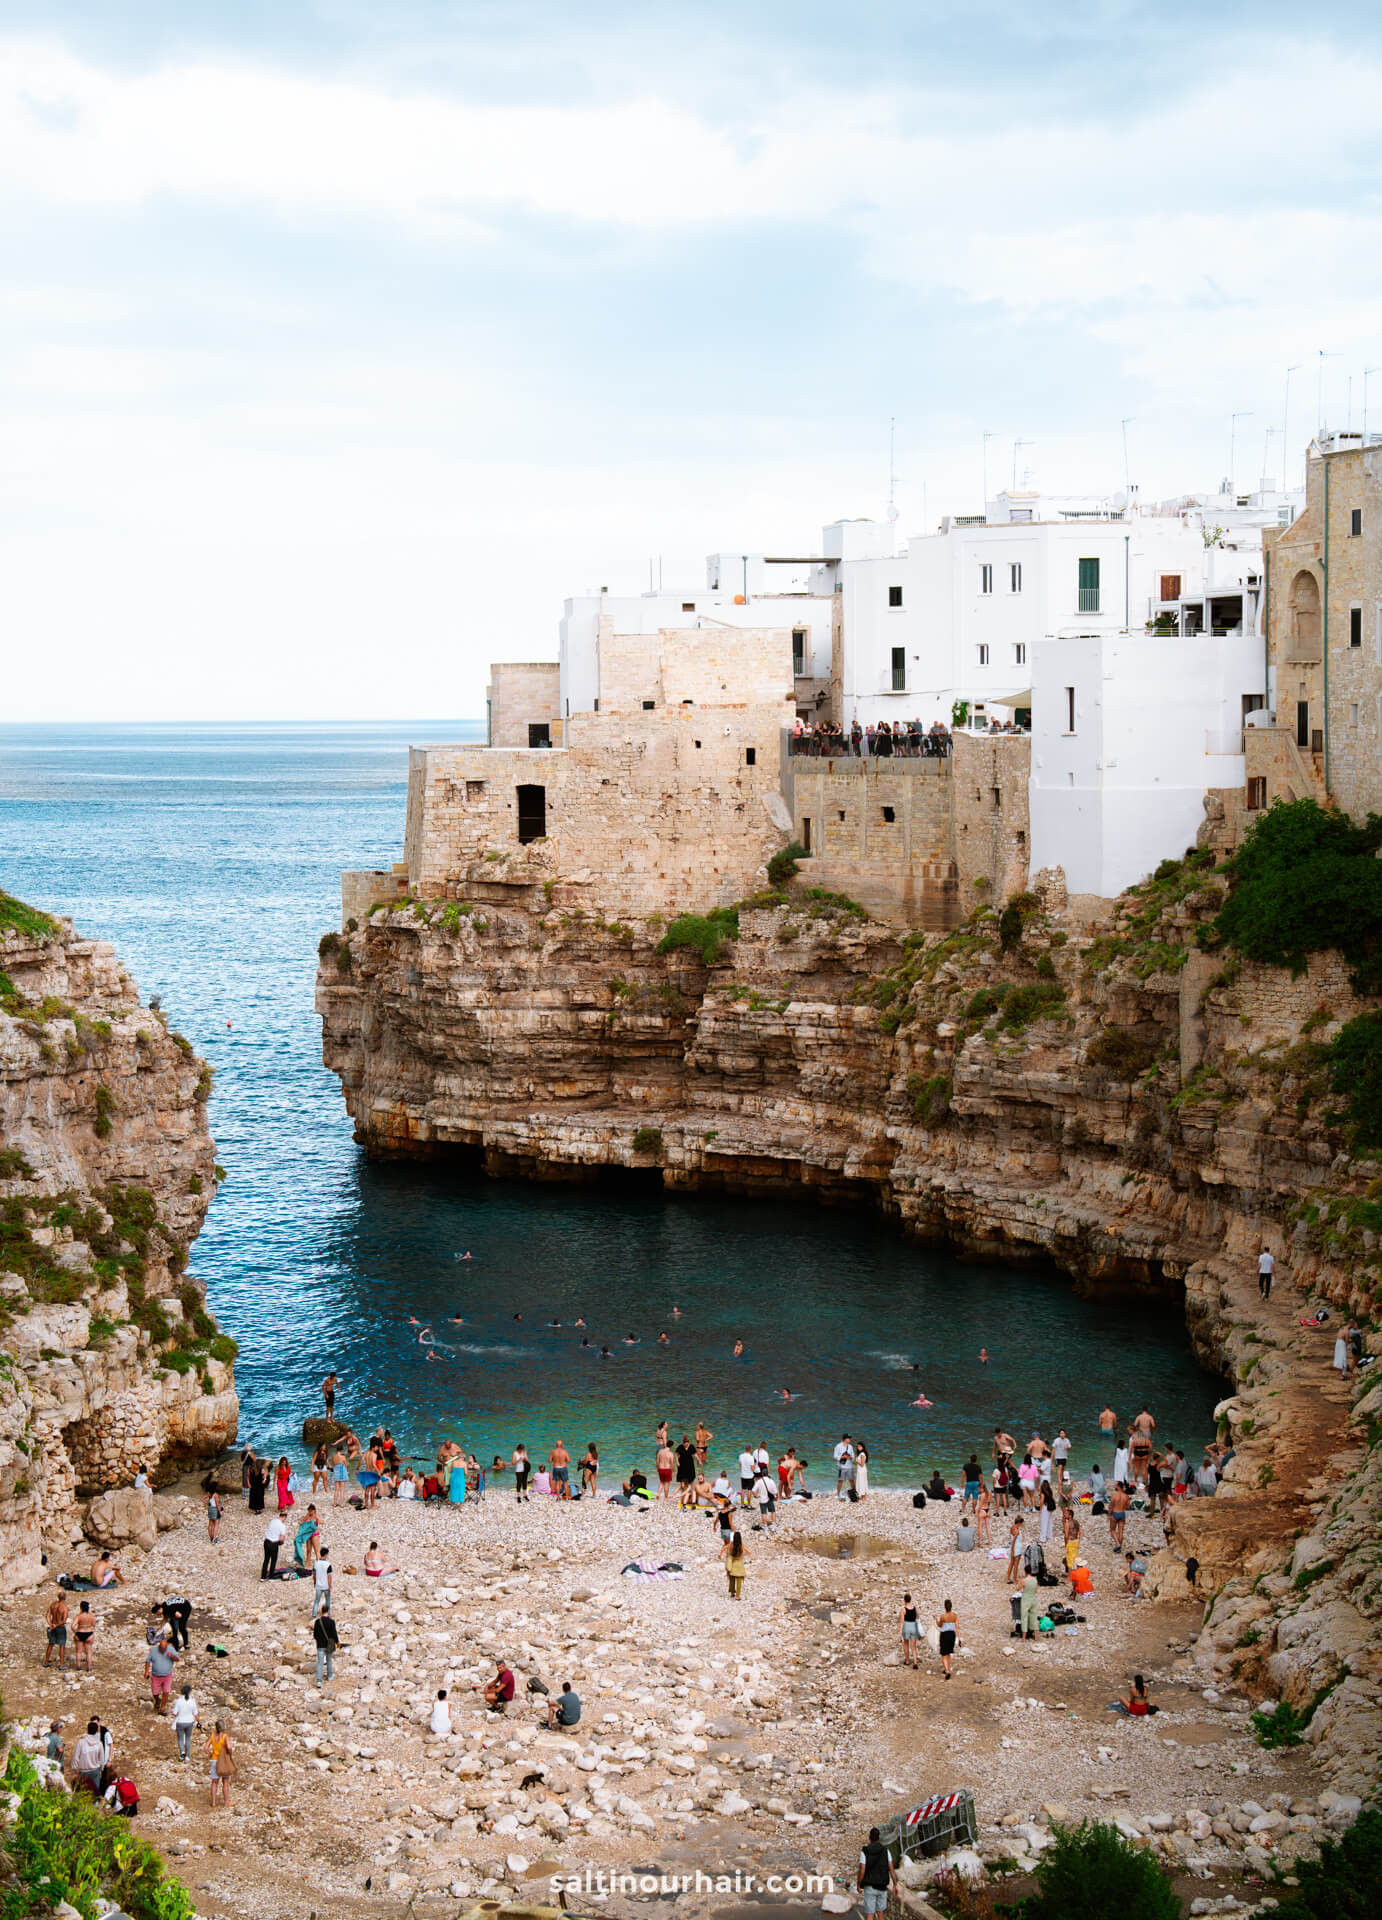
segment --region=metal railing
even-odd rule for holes
[[[1078,590],[1078,611],[1082,613],[1098,613],[1100,609],[1100,588],[1081,586]]]

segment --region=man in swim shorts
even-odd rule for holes
[[[571,1498],[569,1477],[570,1455],[560,1438],[548,1454],[554,1492],[559,1499],[567,1500]]]

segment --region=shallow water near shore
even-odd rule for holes
[[[539,1455],[560,1435],[577,1454],[594,1438],[608,1469],[651,1468],[651,1431],[661,1416],[678,1432],[703,1418],[716,1434],[711,1463],[729,1465],[743,1443],[793,1444],[812,1464],[808,1485],[826,1488],[830,1449],[844,1427],[868,1442],[875,1484],[911,1483],[938,1463],[949,1477],[1000,1420],[1019,1435],[1067,1426],[1080,1467],[1101,1456],[1095,1419],[1106,1397],[1123,1416],[1146,1399],[1164,1436],[1195,1446],[1209,1436],[1220,1384],[1193,1361],[1177,1306],[1079,1299],[1055,1269],[971,1264],[911,1244],[878,1217],[793,1204],[672,1198],[622,1182],[572,1190],[483,1181],[452,1167],[371,1166],[354,1144],[335,1079],[324,1071],[312,999],[318,937],[339,922],[339,868],[388,865],[401,848],[408,742],[478,736],[474,722],[387,727],[0,728],[0,886],[75,919],[81,932],[113,940],[139,984],[217,1068],[209,1116],[228,1175],[192,1257],[219,1320],[240,1341],[241,1438],[274,1453],[293,1447],[329,1364],[342,1375],[338,1411],[362,1432],[382,1419],[418,1458],[448,1432],[486,1459],[522,1439]]]

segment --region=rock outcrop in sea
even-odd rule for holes
[[[317,986],[326,1064],[338,1073],[358,1139],[376,1156],[467,1155],[491,1173],[570,1181],[610,1168],[638,1170],[672,1190],[815,1195],[828,1204],[869,1203],[914,1237],[991,1257],[1052,1261],[1082,1288],[1129,1288],[1182,1312],[1197,1354],[1230,1379],[1219,1422],[1237,1449],[1219,1496],[1177,1509],[1171,1546],[1151,1565],[1148,1588],[1194,1586],[1209,1604],[1198,1648],[1207,1679],[1229,1675],[1283,1702],[1341,1782],[1371,1786],[1382,1746],[1382,1585],[1374,1545],[1381,1388],[1358,1403],[1328,1365],[1340,1316],[1370,1317],[1381,1278],[1382,1166],[1350,1156],[1324,1083],[1323,1044],[1360,1008],[1339,955],[1315,954],[1301,975],[1204,951],[1195,937],[1224,899],[1208,852],[1166,867],[1094,925],[1071,913],[1059,875],[1041,875],[1013,918],[983,908],[953,933],[904,935],[869,921],[849,901],[798,885],[754,897],[731,922],[683,927],[694,943],[669,947],[663,923],[606,923],[483,865],[457,883],[458,901],[405,901],[325,938]],[[1272,1301],[1258,1299],[1256,1256],[1267,1245],[1280,1263]],[[1299,1325],[1306,1300],[1331,1306],[1328,1334]]]
[[[0,894],[0,1592],[33,1585],[40,1577],[42,1548],[88,1536],[111,1546],[132,1538],[149,1546],[160,1517],[154,1495],[131,1486],[138,1467],[168,1472],[176,1461],[217,1454],[235,1437],[234,1343],[218,1332],[187,1261],[220,1176],[205,1113],[212,1071],[154,1007],[146,1008],[110,944],[79,937],[71,926]]]

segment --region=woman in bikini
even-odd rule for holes
[[[74,1622],[75,1649],[74,1666],[78,1669],[84,1668],[91,1673],[91,1642],[97,1627],[97,1617],[91,1609],[89,1600],[83,1595]]]
[[[325,1494],[328,1486],[328,1450],[323,1442],[314,1451],[311,1461],[311,1490],[314,1495],[319,1490]]]

